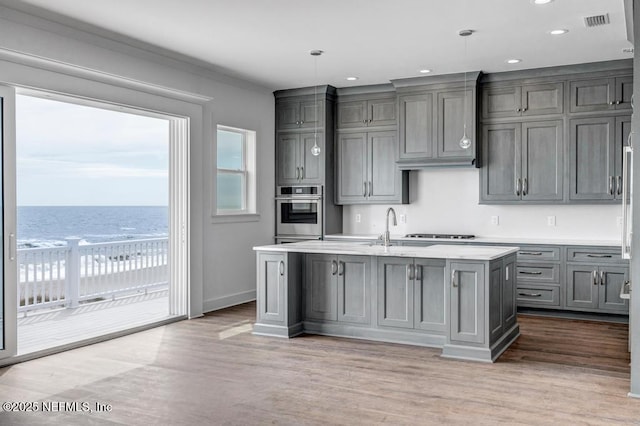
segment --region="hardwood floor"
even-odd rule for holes
[[[439,356],[441,350],[321,336],[304,336],[288,340],[254,336],[250,332],[255,316],[255,304],[251,303],[209,314],[203,318],[175,323],[137,334],[0,369],[0,401],[77,401],[112,404],[112,411],[97,413],[0,413],[0,425],[74,424],[181,425],[219,424],[240,425],[267,424],[337,424],[354,425],[385,424],[637,424],[640,420],[640,400],[628,398],[629,374],[626,325],[520,316],[522,336],[494,365],[444,359]]]

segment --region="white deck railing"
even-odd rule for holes
[[[162,238],[93,244],[79,245],[79,239],[68,239],[65,247],[18,249],[19,278],[18,295],[18,312],[25,312],[45,308],[63,306],[73,308],[82,302],[105,299],[112,299],[118,296],[146,292],[151,289],[159,289],[168,287],[168,238]]]

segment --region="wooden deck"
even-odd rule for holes
[[[0,413],[0,424],[23,425],[95,425],[204,424],[243,425],[266,424],[292,425],[453,424],[600,425],[639,424],[640,400],[629,398],[629,355],[626,347],[627,325],[619,324],[518,316],[523,336],[494,364],[441,359],[439,349],[321,336],[303,336],[289,340],[251,335],[250,330],[255,318],[255,304],[251,303],[219,311],[198,319],[182,321],[112,340],[0,369],[0,399],[16,401],[85,401],[112,404],[111,412]]]
[[[17,324],[18,355],[24,355],[120,331],[163,320],[169,317],[168,312],[168,292],[165,290],[142,295],[121,298],[111,301],[86,304],[74,309],[60,309],[48,311],[30,313],[25,317],[20,313]]]

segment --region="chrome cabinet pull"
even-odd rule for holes
[[[335,276],[338,270],[338,266],[335,260],[332,260],[331,263],[331,275]]]
[[[517,108],[516,111],[516,112],[520,112],[523,110],[521,108]]]
[[[9,237],[9,260],[11,261],[15,261],[16,259],[16,241],[15,234],[10,232]]]
[[[304,179],[304,167],[300,167],[300,178],[301,180]]]
[[[617,175],[616,180],[617,195],[621,195],[622,193],[622,177]]]
[[[523,179],[522,194],[524,196],[526,196],[528,191],[528,185],[527,178],[525,178]]]
[[[519,252],[520,255],[529,255],[540,256],[544,253],[540,252]]]
[[[452,284],[453,287],[456,288],[458,287],[458,283],[456,281],[456,272],[458,272],[454,269],[453,268],[451,276]]]
[[[414,265],[411,264],[407,266],[407,277],[409,280],[413,280],[414,278]]]
[[[526,112],[528,108],[526,107],[525,106],[522,110],[522,112]]]
[[[343,276],[345,271],[345,263],[341,261],[339,261],[338,264],[338,274],[339,276]]]
[[[368,184],[368,197],[371,197],[372,193],[372,181],[369,181]]]
[[[596,258],[612,258],[612,255],[606,254],[587,254],[587,257]]]
[[[530,275],[540,275],[543,273],[540,271],[518,271],[519,274]]]
[[[521,179],[517,177],[515,185],[516,187],[516,195],[519,196],[520,196],[521,189],[520,191],[521,185]]]
[[[367,183],[365,180],[363,183],[363,197],[366,197],[367,195]]]
[[[598,284],[598,275],[597,270],[594,270],[592,274],[593,281],[593,285],[597,286]]]
[[[518,292],[519,296],[532,297],[540,297],[543,295],[540,293],[519,293]]]
[[[367,119],[364,119],[363,121],[363,125],[364,123],[366,125],[367,123]]]
[[[606,280],[604,271],[600,271],[600,285],[603,286],[605,285]]]
[[[280,261],[279,264],[279,272],[281,276],[284,276],[284,261]]]
[[[614,178],[613,176],[609,176],[609,194],[612,195],[614,194],[614,187],[613,189],[614,182]]]
[[[415,266],[416,270],[416,275],[415,279],[421,282],[423,273],[422,268],[424,267],[420,266]]]
[[[607,103],[612,106],[613,105],[616,103],[614,101],[611,101]]]

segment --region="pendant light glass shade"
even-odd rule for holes
[[[314,156],[319,156],[321,152],[321,148],[317,145],[317,135],[315,138],[313,147],[311,149],[311,154]]]
[[[466,122],[464,125],[464,129],[463,136],[459,142],[459,146],[463,149],[468,149],[471,147],[472,141],[467,135],[466,132]]]
[[[314,144],[310,151],[313,156],[319,156],[321,153],[321,149],[317,143],[318,138],[317,133],[318,113],[317,90],[317,84],[318,80],[317,73],[317,60],[318,56],[322,55],[323,51],[315,49],[310,51],[310,55],[315,57],[315,78],[316,84],[314,87],[314,103],[316,115],[316,124],[314,134]]]

